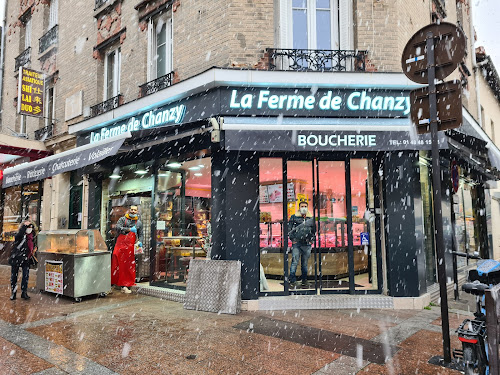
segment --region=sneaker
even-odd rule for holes
[[[292,289],[296,289],[298,283],[296,282],[290,282],[289,286],[291,290]]]
[[[129,294],[131,293],[131,290],[127,287],[122,287],[121,290],[122,293]]]
[[[303,289],[308,289],[309,287],[309,282],[307,281],[302,281],[301,285]]]

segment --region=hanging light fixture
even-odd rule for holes
[[[147,169],[144,163],[138,163],[136,167],[137,169],[133,172],[136,174],[143,175],[147,173],[148,173]]]

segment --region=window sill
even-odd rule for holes
[[[102,14],[106,12],[116,4],[119,2],[123,1],[121,0],[108,0],[98,8],[94,9],[94,18],[99,18]]]

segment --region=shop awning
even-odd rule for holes
[[[122,145],[126,138],[131,137],[130,131],[119,136],[79,147],[54,155],[32,162],[21,164],[4,170],[3,183],[3,188],[44,179],[60,173],[66,172],[78,169],[88,165],[96,163],[108,157],[116,154]]]

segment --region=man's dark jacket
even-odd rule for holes
[[[289,238],[292,242],[296,242],[301,245],[307,245],[311,244],[314,240],[315,234],[315,228],[314,221],[312,217],[304,217],[301,215],[292,215],[289,220],[288,225],[289,234]]]

